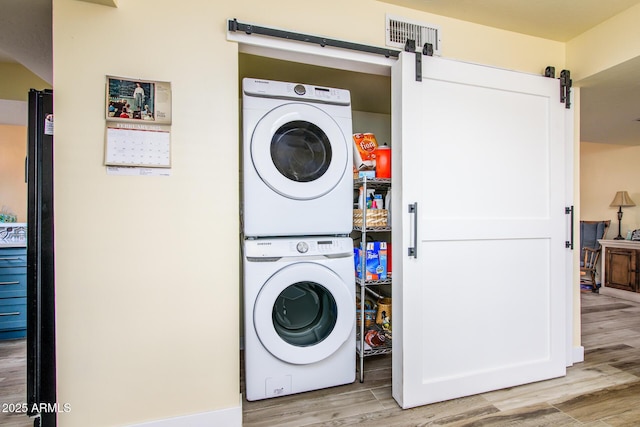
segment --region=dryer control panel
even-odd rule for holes
[[[340,105],[350,105],[350,91],[345,89],[323,87],[305,84],[275,81],[262,79],[243,78],[243,90],[245,95],[251,96],[272,98],[304,100],[306,102],[317,102]]]

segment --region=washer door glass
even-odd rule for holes
[[[260,341],[264,348],[277,358],[288,363],[299,364],[308,364],[318,362],[333,354],[347,341],[355,327],[355,314],[353,290],[333,271],[324,265],[312,262],[299,262],[287,266],[279,270],[268,279],[262,287],[255,300],[253,310],[253,321],[255,330]]]
[[[318,198],[328,193],[341,183],[351,159],[351,135],[344,135],[336,120],[316,106],[297,103],[289,103],[277,107],[265,114],[256,125],[251,137],[250,148],[251,160],[256,171],[265,184],[274,191],[282,196],[296,200],[308,200]]]
[[[272,318],[274,327],[280,337],[288,343],[297,346],[305,346],[314,345],[325,339],[332,331],[335,325],[337,317],[337,309],[335,300],[329,291],[321,285],[310,281],[296,283],[283,290],[279,295],[273,308]]]

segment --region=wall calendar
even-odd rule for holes
[[[171,82],[136,79],[112,76],[106,76],[105,116],[106,122],[105,166],[113,166],[155,168],[171,168],[171,161],[170,132],[172,119],[171,104]]]

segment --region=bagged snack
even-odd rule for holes
[[[358,170],[375,170],[376,163],[375,160],[375,152],[378,147],[377,141],[373,133],[353,133],[354,147],[354,167]]]

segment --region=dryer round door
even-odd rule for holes
[[[338,350],[349,337],[355,322],[354,298],[347,285],[337,274],[328,268],[317,263],[301,262],[286,266],[271,276],[261,289],[256,299],[254,307],[254,328],[261,343],[273,356],[288,363],[299,364],[311,364],[327,358]]]
[[[320,197],[328,193],[340,183],[347,171],[350,148],[349,141],[333,118],[322,110],[312,105],[296,103],[289,103],[276,107],[261,118],[257,124],[251,137],[250,151],[253,164],[258,174],[266,185],[282,196],[296,200],[308,200]]]

